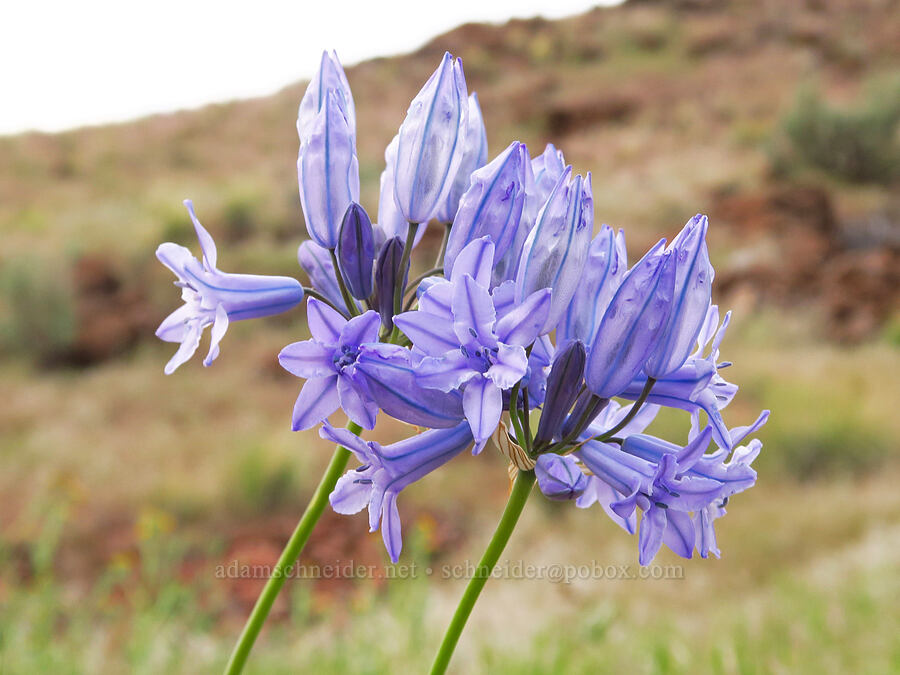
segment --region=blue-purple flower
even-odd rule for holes
[[[301,204],[310,237],[318,244],[327,249],[334,249],[337,245],[339,229],[344,215],[351,202],[359,202],[359,168],[355,145],[355,135],[342,102],[342,98],[336,90],[329,90],[316,116],[302,132],[297,167]]]
[[[746,435],[765,423],[769,411],[764,411],[752,426],[740,429],[741,436],[737,437],[725,424],[721,411],[732,401],[738,390],[737,386],[723,379],[718,371],[731,364],[719,362],[719,347],[725,335],[730,319],[730,312],[725,315],[720,327],[718,307],[711,304],[697,340],[697,349],[684,365],[673,373],[656,381],[647,398],[648,402],[684,410],[696,415],[702,410],[706,414],[712,427],[714,440],[722,448],[731,449]],[[646,384],[646,375],[640,374],[618,395],[627,399],[637,399]],[[703,353],[711,341],[710,353],[703,357]]]
[[[278,359],[283,368],[306,381],[295,403],[291,427],[296,431],[311,428],[324,420],[341,407],[351,420],[367,429],[373,429],[378,408],[369,398],[364,379],[357,371],[356,365],[362,345],[377,342],[380,320],[377,312],[370,311],[348,320],[326,304],[314,298],[309,298],[307,304],[307,319],[312,339],[289,344],[280,352]]]
[[[402,547],[401,526],[397,501],[398,494],[408,485],[418,480],[465,450],[472,442],[472,435],[466,422],[448,429],[431,430],[384,447],[373,441],[365,441],[346,430],[334,428],[326,423],[320,431],[322,437],[350,449],[362,465],[347,472],[338,482],[330,497],[330,502],[336,513],[353,514],[368,506],[370,531],[375,532],[381,526],[384,543],[392,561],[397,563]]]
[[[588,389],[601,398],[610,398],[620,394],[640,371],[657,343],[669,316],[674,288],[675,268],[671,256],[663,251],[664,239],[651,249],[626,275],[606,310],[591,345],[585,376]]]
[[[593,344],[601,320],[608,306],[619,287],[627,271],[627,256],[625,246],[624,232],[620,229],[617,235],[610,226],[604,225],[599,233],[591,242],[582,276],[571,301],[562,319],[557,327],[557,340],[562,343],[568,340],[580,340],[588,345]]]
[[[540,289],[551,289],[551,306],[542,333],[553,331],[566,310],[581,280],[593,229],[593,204],[590,172],[585,179],[579,175],[570,181],[571,168],[567,168],[559,178],[524,245],[516,277],[517,298],[521,300]]]
[[[538,336],[549,310],[550,294],[549,289],[541,289],[502,314],[498,313],[489,287],[494,248],[489,238],[485,237],[467,244],[457,259],[450,280],[433,284],[419,298],[419,310],[396,315],[394,322],[412,341],[415,347],[426,354],[417,368],[417,380],[422,386],[447,391],[462,389],[464,411],[476,441],[476,450],[480,450],[498,425],[502,411],[502,391],[510,388],[526,374],[528,360],[525,350]]]
[[[396,237],[404,244],[408,233],[409,223],[402,213],[395,194],[395,181],[399,135],[395,135],[384,151],[385,167],[380,177],[380,188],[378,208],[378,222],[376,230],[384,241]],[[427,221],[420,224],[416,231],[413,246],[418,245],[427,230]]]
[[[472,240],[487,236],[493,241],[495,249],[494,256],[499,259],[507,250],[519,225],[525,200],[525,189],[530,163],[526,146],[514,141],[506,150],[488,164],[471,174],[471,182],[459,201],[459,207],[450,233],[444,260],[444,268],[447,274],[452,274],[453,264],[460,251]]]
[[[644,366],[644,373],[656,379],[669,375],[683,365],[689,356],[706,317],[710,302],[713,273],[706,244],[707,218],[700,213],[691,219],[673,241],[668,250],[674,258],[675,272],[675,283],[671,310],[665,327],[656,346]]]
[[[217,269],[217,251],[213,239],[197,218],[190,200],[184,201],[195,229],[202,251],[202,264],[185,247],[172,243],[163,243],[157,248],[156,257],[177,276],[176,285],[182,289],[183,306],[176,310],[163,321],[156,332],[157,337],[168,342],[180,342],[180,347],[165,367],[166,374],[170,374],[189,359],[198,348],[204,327],[212,325],[210,349],[203,363],[208,367],[219,354],[219,344],[227,329],[229,322],[272,315],[287,311],[301,302],[304,295],[302,286],[295,278],[224,273]]]
[[[355,108],[347,78],[335,54],[325,52],[300,104],[296,123],[300,142],[297,168],[302,209],[310,236],[297,254],[312,289],[290,278],[228,274],[217,271],[215,245],[186,202],[203,251],[202,263],[182,247],[167,242],[158,248],[158,258],[175,272],[186,304],[166,319],[156,334],[181,345],[165,370],[169,374],[196,351],[203,328],[212,325],[208,366],[230,321],[277,313],[297,305],[308,291],[307,320],[311,338],[287,345],[277,357],[284,369],[306,380],[293,407],[292,428],[299,431],[321,424],[320,436],[351,450],[361,464],[338,479],[329,500],[337,513],[355,513],[367,506],[371,531],[380,528],[390,557],[396,562],[403,547],[397,498],[402,490],[473,445],[476,455],[493,436],[520,473],[508,513],[516,511],[534,480],[547,498],[587,507],[598,502],[615,523],[638,536],[639,563],[648,565],[664,543],[681,557],[719,555],[714,526],[731,496],[756,484],[753,462],[762,444],[751,436],[768,421],[768,410],[747,426],[728,428],[721,414],[738,389],[720,376],[719,348],[731,315],[719,325],[718,308],[710,303],[713,274],[706,242],[707,218],[699,214],[691,218],[667,248],[663,239],[629,270],[623,232],[604,225],[595,238],[591,174],[575,175],[560,150],[550,144],[535,158],[516,140],[487,165],[487,137],[477,96],[468,95],[461,62],[448,53],[410,105],[399,131],[385,150],[376,224],[360,203]],[[690,428],[685,446],[645,433],[662,405],[689,412]],[[373,429],[379,412],[426,431],[387,446],[361,439],[350,430]],[[411,260],[431,218],[443,222],[447,239],[436,263]],[[327,420],[340,407],[354,424],[337,430]],[[504,430],[518,445],[514,452],[497,434]]]
[[[553,454],[541,454],[536,461],[535,472],[538,485],[542,493],[551,500],[558,501],[564,501],[578,499],[588,487],[589,479],[572,455],[564,456]]]
[[[411,103],[404,121],[400,127],[394,181],[395,198],[400,211],[407,222],[425,223],[433,216],[452,187],[465,150],[465,137],[467,132],[468,98],[461,60],[445,52],[442,62]]]
[[[347,119],[348,125],[354,137],[356,128],[354,103],[347,78],[335,52],[323,51],[319,68],[309,83],[298,109],[297,128],[301,140],[309,136],[311,126],[327,99],[330,92],[334,92],[337,96]]]
[[[348,207],[342,222],[336,254],[347,288],[352,296],[361,300],[368,298],[373,292],[373,271],[375,252],[374,231],[368,215],[360,205],[354,202]]]
[[[451,186],[445,199],[435,212],[434,216],[438,221],[448,224],[454,222],[459,205],[461,196],[468,189],[473,172],[486,164],[488,150],[486,132],[477,94],[473,92],[468,99],[468,116],[462,157]]]

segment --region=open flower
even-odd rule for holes
[[[528,361],[525,348],[536,339],[549,311],[550,289],[540,289],[516,306],[513,302],[505,313],[498,313],[494,303],[494,296],[489,292],[494,246],[487,236],[469,243],[457,257],[450,281],[433,283],[420,297],[420,310],[394,316],[394,322],[413,342],[416,347],[426,354],[417,368],[417,380],[422,386],[443,391],[462,389],[464,411],[476,441],[476,451],[480,451],[498,424],[502,411],[502,392],[512,387],[526,374]]]
[[[210,349],[203,363],[208,367],[219,354],[219,344],[227,329],[229,322],[277,314],[288,310],[300,303],[304,295],[302,285],[295,279],[289,277],[234,274],[221,272],[216,268],[217,252],[213,238],[197,219],[191,200],[185,200],[185,205],[192,221],[202,250],[202,263],[185,247],[169,242],[161,244],[156,251],[157,258],[177,276],[176,286],[181,287],[184,305],[168,316],[156,331],[157,337],[168,342],[180,342],[180,347],[165,367],[166,374],[171,374],[194,354],[199,345],[203,329],[212,324]]]
[[[291,427],[296,431],[310,428],[323,421],[340,407],[345,411],[352,421],[367,429],[373,428],[379,407],[370,400],[363,377],[357,373],[356,364],[361,345],[377,342],[380,319],[377,312],[370,311],[348,320],[326,304],[310,297],[307,304],[307,318],[312,339],[293,343],[285,347],[279,355],[279,363],[292,374],[307,379],[295,403]]]
[[[342,514],[354,514],[368,506],[370,531],[376,531],[380,523],[385,546],[393,562],[397,562],[402,548],[401,527],[396,497],[408,485],[418,480],[465,450],[472,442],[472,435],[466,422],[450,428],[431,430],[386,446],[370,441],[366,442],[345,429],[337,429],[326,423],[320,431],[320,436],[350,449],[362,465],[344,474],[330,496],[330,503],[335,511]]]

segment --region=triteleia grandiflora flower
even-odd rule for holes
[[[180,342],[180,347],[164,369],[169,375],[190,358],[198,348],[204,327],[212,325],[210,349],[203,363],[208,367],[219,354],[219,344],[231,322],[277,314],[291,309],[302,301],[304,293],[301,283],[291,277],[232,274],[219,271],[217,267],[217,251],[213,238],[197,219],[191,202],[187,199],[185,203],[199,240],[202,252],[202,262],[197,260],[185,247],[172,243],[162,243],[157,250],[157,258],[177,276],[176,285],[181,288],[184,305],[168,316],[157,329],[156,335],[166,342]]]
[[[581,509],[598,503],[612,521],[637,538],[638,561],[648,565],[663,545],[684,557],[720,555],[714,528],[730,498],[754,485],[757,475],[751,465],[762,447],[754,435],[768,421],[768,410],[744,426],[729,426],[722,414],[739,389],[721,377],[720,346],[730,318],[711,303],[714,276],[706,240],[709,221],[696,214],[668,246],[661,240],[629,269],[624,232],[604,224],[595,235],[591,173],[574,176],[561,151],[550,144],[535,158],[516,140],[488,164],[484,119],[476,95],[468,93],[461,61],[448,54],[412,102],[399,131],[386,150],[375,224],[360,203],[355,109],[348,79],[334,54],[326,53],[298,109],[300,194],[310,239],[300,245],[297,258],[309,277],[306,319],[311,338],[285,346],[278,358],[283,368],[306,380],[294,406],[292,428],[299,430],[321,425],[320,435],[351,450],[360,462],[332,486],[330,501],[336,512],[352,514],[368,506],[371,530],[381,528],[391,560],[399,559],[402,543],[397,496],[405,487],[445,465],[470,446],[477,453],[493,438],[522,476],[528,476],[548,499],[573,501]],[[157,255],[177,274],[186,304],[162,323],[159,336],[182,345],[165,370],[170,373],[196,350],[203,327],[213,325],[208,366],[229,321],[277,313],[300,304],[305,289],[295,279],[226,274],[217,270],[215,245],[191,212],[204,255],[202,263],[176,244],[162,244]],[[421,428],[407,439],[384,445],[360,438],[351,430],[374,428],[379,413]],[[692,425],[686,439],[666,440],[646,431],[662,406],[687,412]],[[433,218],[450,228],[442,256],[421,255],[425,226]],[[356,426],[338,430],[326,420],[340,408]]]

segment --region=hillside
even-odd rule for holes
[[[518,138],[537,154],[548,140],[560,146],[578,171],[592,170],[596,221],[626,228],[630,258],[661,234],[672,236],[697,210],[710,213],[716,301],[736,311],[721,355],[741,392],[724,415],[729,426],[745,424],[769,408],[755,489],[734,498],[716,532],[722,560],[684,560],[664,551],[653,570],[678,576],[628,579],[619,572],[636,569],[636,541],[594,510],[531,499],[507,551],[508,561],[618,571],[602,578],[490,580],[454,659],[460,673],[815,673],[898,672],[900,570],[900,415],[900,284],[900,0],[637,0],[572,18],[461,26],[408,55],[364,62],[347,70],[356,101],[364,205],[374,213],[383,151],[415,93],[447,49],[463,57],[469,86],[480,94],[492,156]],[[261,576],[222,576],[220,567],[274,564],[332,452],[315,430],[291,432],[291,410],[301,383],[277,364],[278,350],[306,335],[302,311],[231,326],[213,369],[194,359],[169,378],[162,372],[175,347],[152,337],[158,321],[179,303],[172,276],[153,256],[162,239],[198,246],[180,200],[189,196],[218,243],[219,265],[226,271],[299,275],[295,249],[305,235],[296,184],[296,110],[306,84],[297,82],[275,95],[64,133],[0,137],[0,641],[1,672],[191,673],[221,670],[263,582]],[[365,517],[326,513],[299,561],[304,565],[372,564],[368,579],[313,574],[286,584],[250,662],[256,672],[376,673],[424,671],[461,591],[461,580],[441,570],[472,563],[493,530],[510,487],[505,458],[490,448],[477,457],[467,453],[402,493],[405,547],[400,568],[435,571],[397,579]],[[663,411],[648,433],[684,442],[686,416]],[[410,428],[383,415],[365,439],[386,443],[410,436]]]
[[[562,147],[577,170],[594,171],[596,221],[625,227],[638,247],[660,232],[671,234],[696,210],[713,216],[712,240],[724,290],[749,293],[752,304],[806,305],[837,339],[859,340],[879,329],[896,308],[900,210],[895,181],[854,183],[779,160],[783,121],[803,87],[816,86],[831,103],[861,106],[867,87],[894,86],[900,62],[900,3],[890,0],[781,2],[642,1],[557,21],[515,20],[503,25],[466,25],[435,39],[413,54],[365,62],[347,70],[358,108],[360,163],[364,204],[374,212],[383,150],[403,117],[407,103],[447,49],[463,57],[469,84],[481,97],[493,155],[513,139],[523,140],[537,153],[548,139]],[[201,217],[224,243],[224,257],[232,266],[290,273],[295,271],[293,251],[304,234],[296,187],[294,118],[305,85],[299,82],[270,97],[210,106],[111,126],[0,138],[0,266],[24,260],[29,269],[48,269],[50,293],[54,282],[74,289],[70,304],[73,340],[92,341],[84,316],[120,315],[125,304],[132,316],[108,345],[64,345],[60,359],[82,362],[119,351],[145,333],[165,310],[165,300],[153,298],[162,276],[152,261],[152,251],[161,239],[191,240],[180,200],[193,197]],[[843,290],[848,283],[861,284],[870,300],[862,309]],[[15,278],[7,287],[41,283]]]

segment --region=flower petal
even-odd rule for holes
[[[196,320],[189,323],[186,330],[181,344],[175,354],[166,365],[164,371],[167,375],[171,374],[181,365],[190,359],[196,351],[200,342],[203,326],[200,320]]]
[[[486,287],[479,285],[473,277],[466,273],[455,285],[452,303],[452,309],[454,318],[453,329],[458,340],[457,345],[477,344],[490,347],[496,346],[497,340],[493,330],[496,315],[490,295]]]
[[[323,421],[340,407],[340,403],[337,390],[337,383],[338,375],[334,374],[328,377],[309,379],[304,385],[297,399],[293,410],[292,429],[296,431],[308,429]]]
[[[463,384],[480,373],[473,369],[469,363],[469,359],[457,349],[446,352],[442,357],[425,357],[416,368],[416,380],[421,386],[446,392],[457,389]]]
[[[213,239],[209,233],[201,224],[195,214],[192,201],[187,199],[182,202],[187,209],[191,220],[193,224],[202,250],[204,266],[207,270],[211,272],[216,270],[217,258],[217,250]]]
[[[335,373],[334,358],[334,347],[323,344],[314,340],[308,340],[293,343],[284,347],[278,356],[279,363],[286,370],[297,377],[306,378],[317,378],[326,377]]]
[[[639,540],[639,565],[645,566],[650,564],[662,545],[667,519],[665,510],[653,504],[643,515],[640,525]]]
[[[354,469],[344,474],[337,482],[333,491],[329,496],[329,501],[334,511],[340,514],[349,515],[357,513],[367,506],[373,489],[370,482],[360,483],[360,474]]]
[[[341,407],[352,421],[366,429],[374,429],[378,407],[361,394],[349,378],[340,376],[337,383],[337,390]],[[377,320],[378,315],[373,312]]]
[[[157,337],[166,342],[182,342],[188,329],[187,324],[188,320],[195,316],[195,309],[187,305],[182,305],[164,319],[155,333]]]
[[[510,346],[499,342],[495,363],[487,371],[486,376],[491,379],[500,390],[509,389],[526,374],[528,360],[524,348],[520,346]]]
[[[397,494],[391,493],[386,496],[382,509],[382,522],[381,524],[383,540],[392,562],[396,563],[399,559],[402,548],[401,523],[397,503]]]
[[[206,358],[203,362],[203,366],[210,366],[217,357],[219,353],[219,343],[226,333],[229,323],[229,317],[223,305],[219,304],[216,310],[215,320],[212,327],[210,347]]]
[[[480,442],[489,438],[499,423],[502,411],[502,397],[501,392],[493,382],[483,377],[475,377],[467,383],[463,394],[463,408],[475,440]]]
[[[508,344],[526,346],[530,345],[538,336],[547,318],[550,309],[552,292],[548,287],[537,291],[528,296],[522,303],[516,306],[501,319],[497,321],[495,331],[500,341]]]
[[[186,247],[169,242],[166,242],[159,245],[156,252],[157,259],[181,279],[183,278],[185,265],[190,261],[195,259],[193,255]]]
[[[307,321],[312,337],[319,342],[326,344],[338,344],[341,332],[347,321],[343,316],[325,303],[310,296],[307,302]]]
[[[380,318],[378,312],[370,310],[359,316],[353,317],[342,328],[338,342],[339,346],[356,346],[367,343],[376,342],[378,338],[378,331],[380,323]]]
[[[439,356],[450,350],[460,347],[458,341],[452,330],[450,325],[439,316],[420,310],[402,313],[394,317],[394,323],[416,346],[427,354],[433,356]]]
[[[469,243],[461,250],[456,258],[449,276],[450,282],[456,282],[462,280],[463,276],[467,274],[473,277],[478,284],[486,288],[490,286],[491,276],[495,247],[490,237],[485,236],[474,240]],[[455,230],[451,230],[451,236]]]
[[[663,542],[675,553],[684,558],[691,559],[695,544],[695,530],[689,514],[669,509],[666,514],[667,523],[663,535]]]

